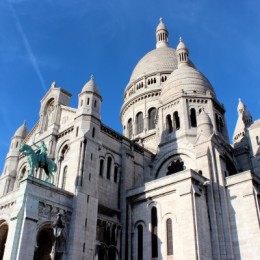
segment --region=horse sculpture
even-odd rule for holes
[[[54,161],[49,158],[46,155],[45,157],[45,161],[42,160],[43,157],[40,154],[36,153],[35,152],[30,146],[26,144],[22,144],[19,150],[19,151],[21,154],[25,154],[27,156],[27,160],[30,168],[29,173],[28,175],[34,177],[34,173],[35,169],[42,168],[43,168],[47,176],[48,177],[44,180],[47,182],[49,181],[52,185],[54,181],[54,177],[53,172],[55,172],[57,170],[57,166]]]

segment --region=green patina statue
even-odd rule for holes
[[[52,184],[54,183],[54,179],[53,172],[57,171],[57,166],[54,161],[47,157],[47,149],[45,144],[42,140],[41,145],[42,146],[37,146],[37,145],[33,143],[33,145],[39,149],[39,152],[35,152],[32,148],[32,147],[26,144],[22,144],[19,150],[21,154],[25,154],[27,156],[27,160],[30,168],[29,172],[29,176],[33,176],[34,178],[34,173],[35,169],[42,168],[43,168],[47,176],[48,177],[44,180],[48,182],[48,181]]]

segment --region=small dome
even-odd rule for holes
[[[156,33],[157,32],[160,30],[166,30],[167,32],[167,29],[164,23],[163,24],[163,20],[161,17],[159,20],[159,23],[156,29]]]
[[[187,48],[183,41],[182,42],[182,38],[180,36],[179,43],[176,49],[177,51],[183,49],[187,49]]]
[[[23,139],[27,136],[28,132],[26,125],[26,122],[24,122],[16,131],[14,135],[16,137],[22,137]]]
[[[162,89],[161,96],[161,101],[164,103],[169,101],[175,98],[177,94],[183,93],[192,94],[206,94],[210,90],[215,96],[214,90],[208,79],[191,64],[185,62],[185,65],[181,66],[170,75],[164,85]]]
[[[99,90],[98,87],[94,81],[94,77],[95,76],[91,75],[90,80],[86,83],[82,89],[82,92],[86,92],[86,91],[90,92],[94,92],[98,94],[99,94]]]

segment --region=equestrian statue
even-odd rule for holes
[[[47,182],[49,181],[52,185],[54,182],[54,177],[53,173],[57,170],[57,166],[53,160],[47,157],[47,149],[45,144],[44,141],[41,141],[41,145],[39,146],[33,143],[33,147],[34,145],[39,150],[35,152],[33,148],[30,146],[26,144],[22,144],[19,150],[20,153],[25,155],[27,156],[27,160],[30,168],[29,173],[28,175],[34,177],[34,173],[35,169],[42,168],[43,168],[47,176],[45,180]]]

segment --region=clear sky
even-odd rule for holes
[[[210,81],[215,89],[218,99],[225,105],[230,137],[232,137],[237,117],[237,103],[240,96],[255,120],[259,118],[260,96],[260,90],[259,86],[260,78],[259,68],[260,62],[260,0],[187,0],[183,1],[169,0],[56,0],[0,0],[0,74],[1,94],[0,117],[0,174],[3,168],[4,160],[9,147],[10,139],[25,119],[30,131],[39,118],[40,101],[54,80],[59,86],[73,94],[70,105],[76,108],[78,95],[92,73],[103,97],[102,110],[102,119],[104,123],[121,133],[121,127],[119,115],[122,102],[124,89],[128,82],[133,69],[142,56],[155,47],[155,30],[161,16],[169,31],[170,46],[175,48],[181,35],[190,52],[190,58],[196,66]]]

